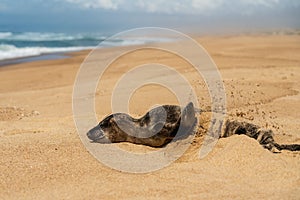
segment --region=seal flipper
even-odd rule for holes
[[[275,147],[279,150],[283,150],[296,151],[300,151],[300,144],[280,144],[274,143]]]
[[[250,123],[244,122],[226,120],[225,127],[224,132],[223,132],[221,137],[228,137],[235,134],[243,134],[248,136],[258,141],[260,145],[274,153],[277,153],[282,150],[296,151],[300,151],[300,144],[279,144],[274,141],[274,135],[272,130],[266,129],[262,129],[258,126]]]

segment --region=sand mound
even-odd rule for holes
[[[230,160],[230,159],[234,159],[240,157],[251,156],[255,155],[255,157],[260,156],[265,156],[264,160],[265,159],[273,155],[266,149],[265,149],[254,139],[244,135],[234,135],[227,138],[223,138],[219,139],[218,143],[216,146],[217,149],[222,149],[222,152],[217,152],[223,154],[220,156],[224,157],[224,156]]]

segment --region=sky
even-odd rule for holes
[[[156,26],[181,30],[189,30],[201,33],[213,33],[264,30],[262,31],[300,28],[300,0],[0,0],[0,31],[10,31],[21,32],[25,31],[40,32],[94,32],[113,33],[131,28],[150,26]]]

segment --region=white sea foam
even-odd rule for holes
[[[104,47],[111,46],[123,46],[140,45],[153,43],[162,42],[170,42],[174,41],[174,39],[164,38],[160,38],[142,37],[136,37],[134,38],[117,38],[104,40],[104,41],[99,45]]]
[[[0,32],[0,39],[4,39],[12,36],[13,34],[10,32]]]
[[[58,41],[73,40],[88,39],[86,38],[102,40],[106,38],[102,35],[96,34],[78,34],[70,35],[63,33],[50,33],[30,32],[23,32],[19,33],[5,32],[0,32],[0,39],[4,40],[23,41]]]
[[[87,49],[91,49],[94,47],[62,47],[64,48],[59,47],[55,48],[41,47],[26,47],[18,48],[13,45],[2,45],[4,44],[0,45],[0,60],[10,59],[17,58],[27,57],[32,56],[37,56],[42,54],[53,53],[59,53],[66,52],[77,51]]]
[[[166,42],[173,41],[165,37],[160,38],[154,37],[135,37],[135,36],[124,38],[107,38],[100,34],[76,34],[70,35],[63,33],[50,33],[28,32],[21,32],[17,33],[13,32],[0,32],[0,60],[26,57],[31,56],[37,56],[42,54],[53,53],[67,52],[72,51],[77,51],[87,49],[93,49],[102,41],[99,47],[115,47],[120,46],[141,45],[156,42]]]

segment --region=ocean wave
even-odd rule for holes
[[[142,37],[137,37],[135,38],[109,38],[103,41],[99,44],[100,47],[121,46],[122,46],[141,45],[155,43],[159,43],[170,42],[174,41],[174,39],[164,38],[160,38]]]
[[[0,60],[18,58],[32,56],[38,56],[42,54],[63,52],[76,51],[87,49],[92,49],[96,47],[100,48],[105,47],[130,46],[131,45],[140,45],[158,42],[166,42],[173,41],[167,38],[147,37],[107,37],[102,34],[97,33],[83,34],[73,34],[73,35],[62,33],[50,33],[28,32],[0,32]]]
[[[30,32],[19,32],[21,33],[15,32],[0,32],[0,39],[3,40],[23,41],[57,41],[76,40],[89,39],[100,40],[104,40],[106,37],[102,35],[96,34],[77,34],[71,35],[63,33],[50,33]]]
[[[146,41],[135,39],[136,40],[131,39],[127,39],[125,40],[120,38],[117,38],[113,39],[109,39],[102,41],[99,45],[99,47],[112,47],[123,46],[140,45],[146,44]]]
[[[25,47],[19,48],[13,45],[2,45],[4,44],[0,45],[0,60],[10,59],[17,58],[27,57],[32,56],[38,56],[43,54],[54,53],[59,53],[77,51],[95,48],[93,47],[59,47],[55,48],[41,47]]]
[[[4,39],[12,36],[13,34],[10,32],[0,32],[0,39]]]

